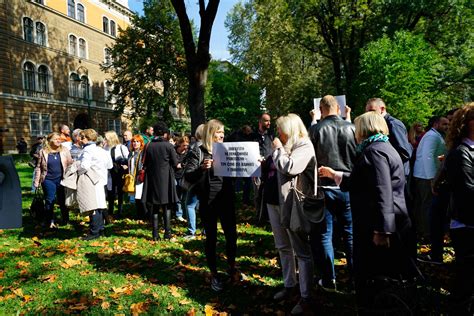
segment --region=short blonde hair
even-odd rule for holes
[[[339,107],[338,103],[335,97],[331,95],[325,95],[320,101],[320,107],[321,107],[328,111],[331,110],[337,110]]]
[[[212,152],[212,148],[214,141],[214,135],[219,129],[224,128],[224,126],[222,122],[216,119],[211,119],[213,120],[208,121],[203,128],[202,140],[202,144],[205,149],[209,151],[207,152]]]
[[[369,111],[355,118],[355,134],[356,138],[359,142],[369,137],[378,133],[381,133],[387,136],[389,133],[387,124],[383,116],[373,111]]]
[[[105,134],[105,139],[107,142],[107,146],[110,148],[120,145],[120,141],[116,132],[114,131],[107,131]]]
[[[287,151],[291,151],[294,144],[299,140],[308,138],[308,133],[306,128],[300,117],[296,114],[292,113],[287,114],[289,115],[279,117],[276,121],[276,125],[282,132],[288,136],[288,141],[284,146]]]
[[[93,129],[86,129],[82,131],[81,130],[80,135],[81,137],[85,137],[88,141],[95,142],[96,142],[98,137],[98,133]]]

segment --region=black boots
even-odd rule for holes
[[[171,210],[169,209],[160,209],[159,211],[163,212],[163,216],[164,234],[164,238],[167,239],[171,239]],[[159,231],[159,216],[157,213],[153,213],[151,217],[152,229],[152,236],[153,240],[160,240]]]
[[[151,219],[152,223],[152,239],[155,241],[160,240],[160,238],[158,230],[158,222],[159,224],[158,214],[153,214]]]

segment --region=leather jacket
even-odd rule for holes
[[[451,194],[450,201],[451,217],[456,220],[462,223],[470,226],[474,225],[474,213],[472,205],[472,197],[474,193],[474,148],[462,142],[458,147],[450,152],[446,157],[445,166],[448,185]]]
[[[336,115],[330,115],[321,120],[318,124],[311,126],[309,133],[315,150],[318,166],[327,166],[337,171],[351,172],[356,156],[355,126],[351,123],[344,120],[340,117]],[[337,186],[333,180],[328,178],[320,178],[320,186]]]

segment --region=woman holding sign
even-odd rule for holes
[[[290,194],[293,183],[296,182],[296,177],[305,174],[312,174],[312,184],[314,188],[316,160],[314,148],[308,136],[306,128],[298,115],[291,113],[286,116],[279,117],[276,122],[279,137],[274,139],[273,144],[274,151],[272,155],[277,172],[280,206],[276,208],[269,209],[269,215],[275,239],[275,243],[279,250],[282,261],[282,268],[284,276],[285,289],[275,295],[274,299],[279,300],[284,298],[290,294],[297,283],[296,265],[294,260],[293,251],[296,255],[299,271],[298,275],[301,298],[291,311],[291,314],[302,314],[311,310],[310,292],[313,274],[313,262],[310,244],[307,233],[290,229],[292,226],[290,222],[292,212],[295,212],[294,195]],[[311,187],[311,183],[306,183],[307,187]]]
[[[185,176],[186,180],[192,183],[196,183],[196,191],[199,201],[199,209],[202,223],[206,231],[205,250],[207,263],[212,275],[211,278],[211,288],[217,292],[223,290],[223,283],[218,273],[216,264],[217,220],[220,219],[221,225],[225,235],[226,243],[226,251],[227,261],[229,265],[228,274],[232,282],[237,282],[243,279],[243,275],[236,269],[235,262],[237,243],[236,218],[234,204],[234,188],[232,179],[214,175],[212,149],[214,143],[222,143],[224,139],[224,126],[219,120],[211,120],[204,126],[201,145],[190,153],[188,161],[185,168]]]

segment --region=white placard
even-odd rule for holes
[[[260,154],[258,142],[226,142],[224,143],[214,143],[212,151],[213,161],[214,175],[218,176],[235,177],[260,177],[261,173]]]
[[[314,100],[313,98],[315,114],[315,118],[316,120],[320,120],[321,119],[320,102],[322,98],[315,98]]]
[[[345,95],[338,95],[340,96],[335,96],[335,98],[340,108],[340,116],[342,117],[346,117],[346,112],[345,108],[346,104],[346,99]],[[314,105],[314,109],[316,113],[316,119],[319,120],[320,120],[321,116],[320,107],[320,102],[322,98],[315,98],[313,99]]]

